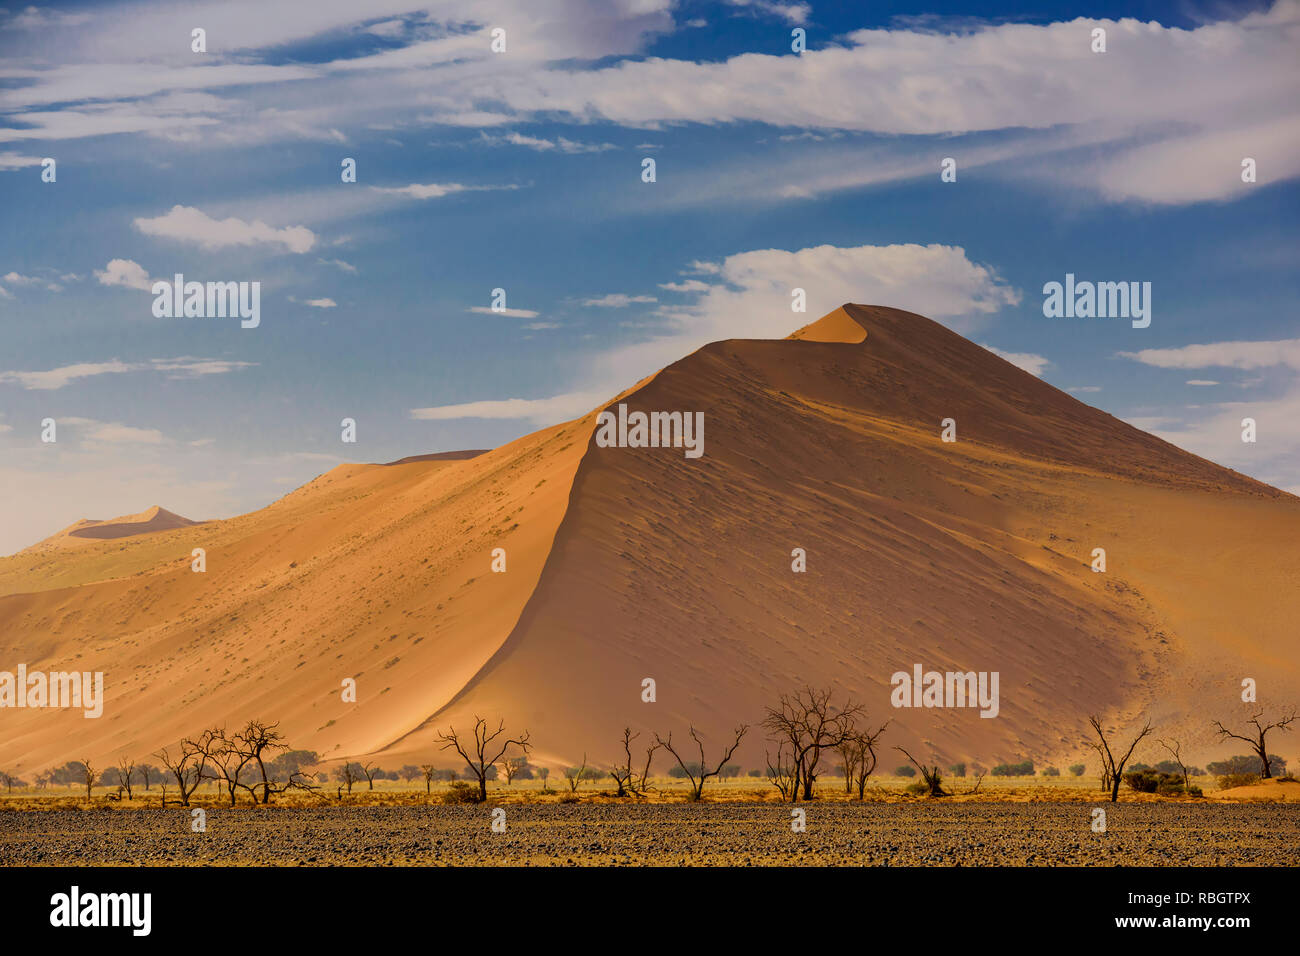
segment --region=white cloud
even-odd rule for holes
[[[1101,386],[1078,386],[1067,388],[1066,391],[1072,393],[1097,393],[1102,391]]]
[[[696,279],[689,279],[681,283],[676,282],[660,283],[658,287],[667,291],[679,293],[691,293],[707,291],[709,287],[707,283]]]
[[[421,200],[442,198],[463,192],[478,191],[509,190],[519,188],[515,185],[483,186],[469,186],[457,183],[449,183],[441,184],[434,183],[430,184],[412,184],[402,187],[388,187],[370,186],[371,190],[382,194],[406,197]]]
[[[334,308],[338,305],[332,298],[315,298],[313,299],[305,300],[304,304],[312,307],[325,309]]]
[[[260,221],[249,222],[233,217],[221,220],[213,219],[198,208],[176,205],[164,215],[152,218],[137,218],[133,221],[136,228],[149,235],[196,243],[205,249],[261,244],[282,245],[290,252],[304,253],[310,250],[317,240],[315,234],[305,227],[299,226],[276,229]]]
[[[154,359],[144,362],[125,362],[115,359],[104,362],[76,363],[44,371],[0,371],[0,383],[4,382],[17,384],[28,390],[58,390],[80,379],[112,374],[151,371],[166,373],[169,378],[183,378],[226,373],[244,368],[253,367],[256,363],[237,361],[184,357],[173,359]]]
[[[786,20],[790,24],[798,26],[806,23],[811,12],[809,4],[803,2],[783,3],[772,0],[725,0],[728,5],[747,9],[757,13],[765,14]]]
[[[543,399],[511,399],[473,402],[451,405],[411,409],[411,418],[422,420],[449,420],[473,418],[491,419],[527,420],[540,424],[549,424],[585,414],[611,396],[598,392],[574,392]]]
[[[105,423],[94,427],[86,434],[87,440],[109,443],[155,444],[161,444],[164,440],[164,436],[159,430],[133,427],[117,423]]]
[[[631,304],[648,303],[657,303],[656,297],[644,295],[630,295],[618,293],[612,293],[600,297],[583,300],[582,305],[590,307],[624,308]]]
[[[1135,352],[1119,352],[1117,356],[1135,360],[1147,365],[1163,368],[1192,369],[1215,367],[1227,367],[1239,369],[1257,369],[1283,365],[1300,371],[1300,338],[1269,341],[1234,341],[1158,349],[1147,349]]]
[[[1020,301],[1020,294],[988,267],[971,262],[961,247],[908,245],[840,247],[826,245],[790,251],[771,249],[742,252],[718,262],[692,261],[688,271],[714,278],[695,291],[696,301],[682,306],[660,306],[655,313],[662,323],[658,337],[596,356],[588,365],[600,371],[579,390],[549,399],[488,401],[424,410],[420,417],[526,418],[538,424],[551,424],[591,408],[654,371],[712,341],[730,338],[783,338],[808,321],[791,313],[791,289],[805,289],[808,316],[820,316],[846,303],[891,305],[943,320],[958,329],[978,324],[985,316]]]
[[[993,346],[981,343],[981,347],[986,349],[996,355],[1027,372],[1037,377],[1041,377],[1044,370],[1051,365],[1050,361],[1043,356],[1031,353],[1016,353],[1004,351]]]
[[[143,267],[133,260],[119,259],[112,259],[106,265],[104,270],[93,270],[101,285],[118,286],[146,291],[150,291],[152,283]]]
[[[1251,386],[1269,386],[1273,396],[1180,409],[1180,416],[1129,420],[1166,440],[1227,467],[1240,470],[1279,487],[1294,486],[1296,474],[1300,474],[1300,339],[1265,341],[1234,341],[1117,353],[1122,356],[1156,368],[1187,370],[1212,368],[1261,369],[1271,370],[1265,378],[1250,382]],[[1254,418],[1257,424],[1257,441],[1252,443],[1241,441],[1243,418]],[[1207,380],[1194,379],[1186,384],[1218,384]]]
[[[331,265],[345,272],[352,274],[359,272],[355,266],[341,259],[326,259],[320,258],[317,260],[320,264]]]
[[[1184,383],[1189,386],[1206,387],[1216,386],[1220,384],[1219,382],[1211,380],[1200,380],[1195,379],[1189,380]]]
[[[0,170],[11,170],[41,165],[41,157],[23,155],[12,151],[0,152]]]
[[[519,318],[534,318],[541,314],[537,311],[524,309],[509,308],[495,309],[490,307],[476,306],[468,309],[470,313],[496,315]]]
[[[613,143],[587,143],[571,140],[562,136],[551,139],[529,136],[515,132],[511,132],[495,138],[483,133],[481,137],[484,142],[490,144],[504,144],[522,146],[544,152],[554,150],[568,154],[597,153],[619,148]]]

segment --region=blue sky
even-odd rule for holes
[[[846,300],[891,305],[930,315],[1086,401],[1207,457],[1293,491],[1300,490],[1300,329],[1296,320],[1300,154],[1300,4],[1055,5],[980,9],[774,2],[676,3],[665,0],[484,0],[478,3],[225,2],[5,5],[0,24],[0,555],[21,548],[81,517],[109,517],[158,503],[194,518],[221,517],[259,507],[342,460],[382,461],[430,451],[491,446],[588,410],[645,374],[717,337],[779,337]],[[262,282],[261,326],[242,330],[237,320],[153,318],[150,282],[180,272],[189,279]],[[1070,272],[1085,280],[1151,282],[1153,322],[1044,318],[1042,286]],[[358,444],[341,444],[339,421],[356,419]],[[1259,422],[1259,442],[1240,442],[1241,418]],[[790,312],[793,287],[807,289],[808,314]],[[60,422],[57,443],[39,441],[44,417]],[[357,160],[357,183],[340,182],[342,158]],[[957,182],[940,182],[942,158],[957,159]],[[492,289],[505,288],[507,313],[490,312]],[[1242,183],[1242,158],[1257,160],[1257,182]],[[192,28],[206,29],[207,52],[191,51]],[[57,160],[57,181],[42,182],[43,158]],[[492,29],[506,30],[505,53],[490,50]],[[806,53],[791,52],[793,29],[806,31]],[[1091,50],[1093,29],[1106,29],[1106,53]],[[656,182],[641,181],[644,158],[656,160]]]

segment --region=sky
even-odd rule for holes
[[[839,4],[774,0],[480,0],[465,2],[233,0],[0,5],[0,555],[15,552],[81,518],[107,518],[159,505],[199,520],[256,510],[339,463],[492,446],[586,412],[653,371],[716,339],[782,337],[845,302],[890,305],[929,316],[1092,405],[1224,465],[1300,494],[1300,184],[1300,2],[980,5]],[[260,282],[260,324],[245,329],[237,317],[155,317],[152,283],[181,273],[187,281]],[[1151,283],[1151,323],[1044,315],[1045,284],[1077,281]],[[1241,441],[1244,417],[1256,419],[1257,441]],[[356,443],[342,442],[342,419],[356,421]],[[805,290],[807,313],[792,312],[793,289]],[[57,421],[56,442],[41,441],[44,419]]]

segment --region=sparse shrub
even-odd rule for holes
[[[1048,777],[1059,777],[1060,773],[1059,769],[1053,766],[1049,766],[1042,771],[1042,775]]]
[[[559,802],[563,804],[571,804],[580,802],[580,797],[574,792],[570,792],[560,795]]]
[[[929,790],[928,785],[922,781],[918,781],[908,785],[905,789],[908,793],[918,795],[925,795]]]
[[[1086,769],[1084,764],[1080,763],[1072,764],[1068,769],[1073,776],[1079,777],[1083,775]]]
[[[1022,762],[1014,764],[1001,764],[994,766],[991,772],[993,776],[1015,777],[1020,776],[1033,776],[1035,771],[1033,761],[1031,760],[1026,760]]]
[[[1253,755],[1236,755],[1224,761],[1219,761],[1208,763],[1206,768],[1210,774],[1215,776],[1249,774],[1259,775],[1262,768],[1262,764],[1259,758]],[[1271,772],[1279,776],[1286,774],[1286,761],[1280,756],[1269,754],[1269,763]]]
[[[950,766],[950,770],[954,776],[964,778],[967,774],[967,765],[963,762],[957,762]]]
[[[756,778],[763,776],[763,771],[759,769],[755,768],[748,771],[748,776]]]
[[[1126,772],[1123,776],[1124,782],[1136,792],[1153,793],[1169,796],[1183,795],[1186,791],[1181,773],[1168,773],[1151,768]]]
[[[1260,774],[1248,772],[1244,773],[1228,773],[1218,776],[1218,786],[1221,791],[1238,787],[1254,785],[1260,782]]]
[[[454,781],[449,784],[449,789],[441,795],[442,803],[447,804],[476,804],[482,802],[478,789],[475,785],[464,781]]]
[[[897,767],[894,772],[896,776],[905,777],[909,778],[915,776],[915,768],[910,765],[902,765]]]

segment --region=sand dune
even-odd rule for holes
[[[704,412],[706,454],[691,460],[680,449],[598,447],[595,413],[471,458],[418,456],[385,466],[343,465],[263,510],[227,521],[0,560],[0,661],[104,670],[110,699],[99,722],[52,711],[4,712],[0,764],[26,771],[84,756],[143,755],[201,726],[258,715],[281,720],[293,743],[335,757],[373,755],[385,766],[454,759],[437,753],[435,731],[480,713],[532,731],[540,764],[609,763],[622,726],[683,736],[691,723],[715,744],[739,721],[757,725],[764,705],[801,684],[829,685],[893,722],[887,740],[943,761],[1070,760],[1079,757],[1089,711],[1123,724],[1149,714],[1203,761],[1229,751],[1210,737],[1208,719],[1237,715],[1240,678],[1255,676],[1272,700],[1300,701],[1293,623],[1300,614],[1300,500],[1192,455],[1087,406],[925,318],[898,310],[847,305],[783,341],[728,340],[704,347],[623,393],[629,409]],[[970,709],[891,709],[889,675],[919,663],[927,669],[1000,672],[1001,713],[993,720]],[[747,767],[762,764],[763,736],[756,726],[739,757]],[[342,678],[357,678],[360,702],[340,701]],[[189,571],[193,547],[207,549],[207,574]],[[492,548],[506,548],[508,572],[491,573]],[[940,441],[942,419],[956,419],[958,442]],[[1095,547],[1107,549],[1107,573],[1089,569]],[[807,572],[791,571],[792,549],[806,549]],[[641,702],[642,679],[656,680],[657,702]]]
[[[201,523],[188,519],[155,505],[142,512],[106,520],[83,519],[73,524],[27,549],[23,553],[34,552],[56,548],[78,547],[92,541],[122,538],[188,527]]]

